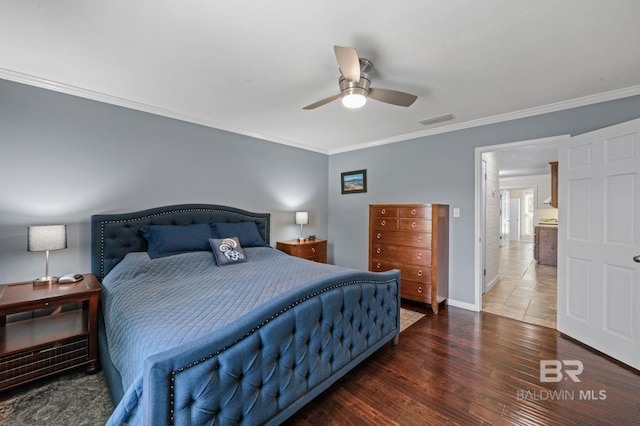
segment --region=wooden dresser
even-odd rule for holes
[[[434,314],[438,313],[440,303],[448,298],[449,228],[449,206],[441,204],[370,204],[369,235],[369,269],[375,273],[398,268],[401,272],[401,298],[431,304]]]

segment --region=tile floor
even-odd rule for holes
[[[523,242],[511,242],[509,246],[500,248],[499,271],[500,281],[492,287],[490,291],[483,295],[483,311],[492,313],[530,323],[556,328],[556,309],[557,301],[556,297],[557,275],[556,266],[540,265],[533,258],[533,243]]]

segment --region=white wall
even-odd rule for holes
[[[485,204],[486,208],[485,227],[485,263],[486,271],[485,282],[489,285],[498,281],[499,269],[500,231],[500,211],[501,205],[500,196],[499,173],[499,152],[482,153],[482,157],[486,162],[486,185]]]

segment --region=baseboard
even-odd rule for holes
[[[496,275],[493,280],[490,281],[487,285],[485,291],[485,293],[489,292],[492,288],[494,286],[500,281],[500,276],[498,275]]]
[[[448,299],[447,301],[447,305],[456,307],[477,312],[477,310],[474,304],[455,300],[453,299]]]

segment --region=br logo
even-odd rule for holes
[[[540,360],[540,382],[561,382],[566,374],[573,382],[581,382],[581,380],[577,377],[583,372],[584,368],[582,361],[577,360]]]

